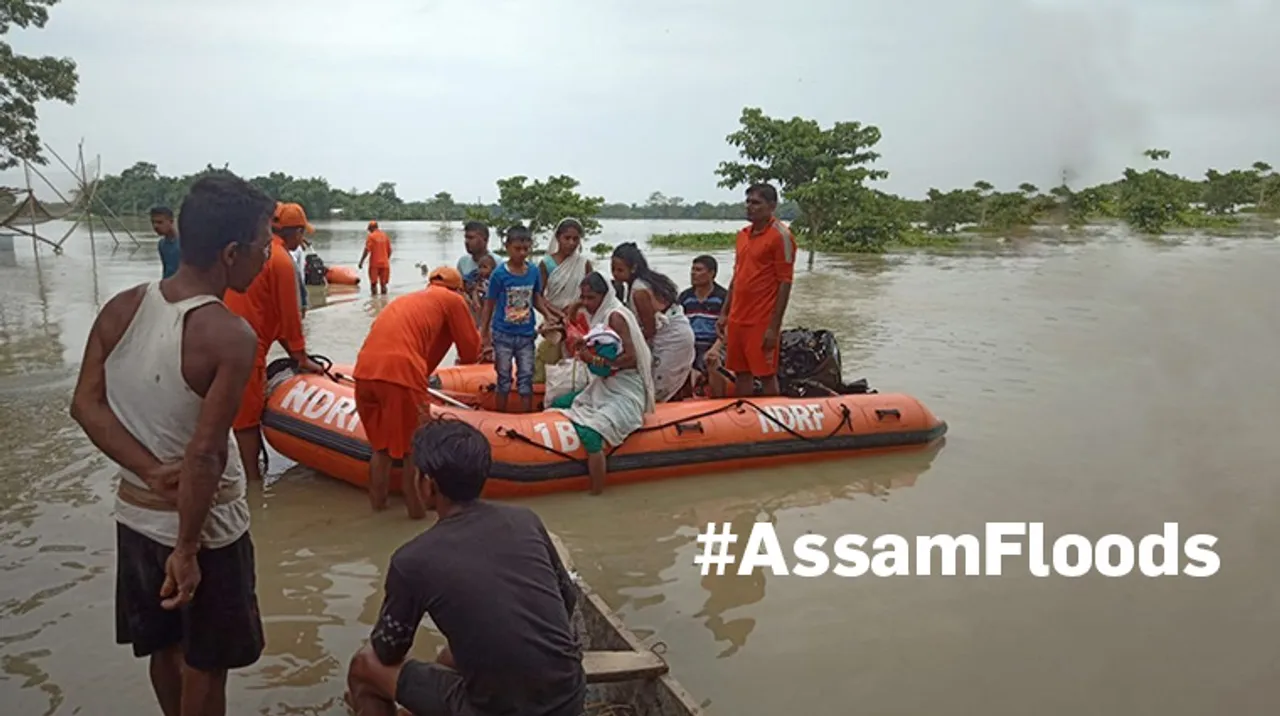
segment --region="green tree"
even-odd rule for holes
[[[1208,169],[1205,174],[1206,178],[1200,198],[1209,212],[1219,215],[1234,213],[1236,205],[1252,203],[1257,195],[1256,178],[1255,173],[1238,170],[1232,170],[1223,174],[1214,169]]]
[[[1085,225],[1098,215],[1106,213],[1107,199],[1105,190],[1097,187],[1087,187],[1077,193],[1064,186],[1055,190],[1055,194],[1063,198],[1066,212],[1067,224],[1075,229]]]
[[[598,217],[604,204],[603,197],[583,197],[576,190],[580,182],[567,175],[551,176],[546,181],[536,180],[530,182],[528,177],[520,175],[498,180],[499,202],[494,206],[469,205],[464,208],[464,219],[484,222],[500,231],[508,224],[523,222],[535,236],[535,244],[541,234],[553,228],[563,218],[572,217],[580,220],[587,235],[598,233],[600,229]]]
[[[582,222],[585,233],[589,235],[599,232],[600,226],[596,218],[604,202],[603,197],[583,197],[576,190],[580,183],[569,175],[550,176],[546,181],[536,180],[530,182],[528,177],[520,175],[498,180],[499,200],[502,215],[498,220],[523,221],[535,236],[551,229],[563,218],[573,217]]]
[[[1256,186],[1257,198],[1256,205],[1260,211],[1265,205],[1268,192],[1268,188],[1273,178],[1271,165],[1263,161],[1257,161],[1252,164],[1252,168]]]
[[[986,224],[986,216],[988,208],[989,199],[994,190],[994,185],[984,180],[978,180],[972,185],[974,190],[978,193],[979,202],[978,203],[978,222],[981,226]]]
[[[1033,221],[1032,205],[1026,193],[1020,192],[995,192],[982,199],[983,216],[981,222],[983,229],[1005,230],[1029,226]]]
[[[741,112],[739,130],[728,135],[727,141],[738,149],[745,162],[721,162],[715,173],[721,177],[718,186],[732,189],[751,183],[774,182],[787,198],[796,202],[800,210],[798,220],[809,249],[809,266],[813,263],[815,245],[852,240],[855,248],[861,247],[864,238],[884,235],[893,222],[891,217],[880,217],[883,231],[872,227],[877,225],[875,216],[851,218],[848,214],[860,208],[884,208],[883,204],[870,197],[865,182],[887,178],[888,172],[866,166],[880,158],[872,149],[881,138],[879,128],[857,122],[838,122],[825,130],[816,121],[797,117],[786,120],[766,116],[761,109],[747,107]]]
[[[1132,168],[1126,168],[1120,187],[1120,205],[1123,217],[1134,229],[1151,234],[1162,234],[1171,226],[1178,223],[1180,217],[1188,211],[1189,206],[1181,179],[1155,167],[1141,173]],[[1154,163],[1170,157],[1169,150],[1149,149],[1142,153]]]
[[[953,234],[961,224],[974,223],[978,220],[979,195],[973,190],[954,189],[944,193],[934,187],[928,191],[926,205],[922,219],[928,231],[937,234]]]
[[[79,80],[76,63],[69,58],[31,57],[15,53],[8,41],[0,40],[0,170],[9,169],[24,160],[39,164],[46,164],[37,130],[37,103],[43,101],[58,101],[74,105]],[[2,0],[0,4],[0,37],[5,36],[12,27],[42,29],[48,21],[48,9],[60,0]]]

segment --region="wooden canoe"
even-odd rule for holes
[[[568,550],[557,535],[552,533],[551,538],[565,567],[573,577],[579,598],[572,623],[584,653],[584,667],[587,673],[588,689],[586,716],[611,713],[632,716],[702,716],[705,712],[686,689],[671,675],[665,661],[660,655],[646,647],[637,635],[629,630],[598,594],[579,578]]]

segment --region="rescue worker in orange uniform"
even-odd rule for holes
[[[301,245],[304,232],[315,232],[299,203],[278,203],[272,219],[272,242],[269,256],[261,271],[244,293],[228,288],[223,301],[232,311],[246,320],[258,336],[258,347],[254,369],[241,400],[240,407],[232,426],[248,480],[260,480],[262,476],[259,461],[262,450],[261,417],[265,406],[266,356],[272,344],[278,341],[304,372],[322,372],[322,368],[307,356],[301,321],[300,302],[295,265],[289,252]]]
[[[775,217],[779,197],[775,188],[767,183],[751,185],[746,191],[746,213],[750,224],[739,231],[736,240],[735,261],[731,282],[717,322],[717,331],[725,346],[724,366],[734,374],[736,397],[749,397],[755,392],[755,380],[762,383],[761,395],[774,396],[779,395],[778,375],[782,324],[791,294],[797,245],[789,227]]]
[[[376,317],[358,354],[354,370],[356,409],[373,452],[370,462],[369,495],[373,510],[383,510],[386,505],[393,461],[403,460],[402,486],[416,484],[410,446],[414,433],[428,413],[428,377],[437,367],[451,348],[456,344],[459,363],[477,363],[481,355],[481,338],[463,293],[464,285],[461,274],[452,267],[438,267],[429,273],[428,288],[395,298]],[[402,490],[410,519],[421,519],[427,512],[417,489]]]
[[[364,251],[357,267],[362,269],[366,258],[369,262],[369,275],[371,294],[378,294],[380,285],[382,294],[386,295],[390,272],[390,258],[392,254],[392,249],[389,237],[379,229],[376,220],[368,223],[368,233]]]

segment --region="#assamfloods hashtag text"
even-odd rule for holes
[[[1079,534],[1060,535],[1046,551],[1044,523],[986,522],[983,540],[973,534],[916,536],[914,542],[894,533],[871,538],[858,534],[844,534],[833,540],[818,534],[806,534],[794,539],[789,556],[779,541],[772,522],[756,522],[740,557],[729,550],[739,539],[729,523],[709,523],[696,539],[701,547],[693,559],[703,575],[725,573],[728,566],[737,562],[736,574],[745,576],[765,567],[778,576],[816,577],[832,572],[841,577],[878,576],[957,576],[962,559],[964,576],[1001,576],[1004,558],[1025,556],[1029,572],[1035,577],[1079,577],[1094,571],[1106,577],[1122,577],[1137,572],[1148,577],[1171,576],[1210,577],[1220,569],[1220,558],[1212,549],[1218,540],[1211,534],[1195,534],[1180,543],[1178,523],[1164,522],[1163,530],[1134,540],[1125,535],[1110,534],[1093,541]],[[933,564],[935,557],[940,562],[936,571]],[[794,557],[794,564],[789,566],[788,556]],[[863,550],[869,545],[874,555]]]

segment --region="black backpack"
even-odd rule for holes
[[[304,282],[308,285],[314,285],[318,286],[327,284],[326,276],[327,268],[322,259],[317,255],[313,253],[305,255],[304,266]]]
[[[869,392],[865,379],[846,384],[843,379],[841,357],[836,337],[829,331],[823,330],[812,331],[802,327],[784,330],[780,337],[779,386],[781,394],[794,397],[830,394],[852,394]]]

